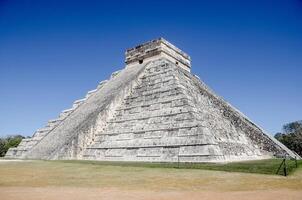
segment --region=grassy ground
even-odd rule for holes
[[[173,168],[178,166],[164,164],[152,163],[114,163],[82,161],[21,161],[17,162],[13,161],[0,161],[0,200],[31,199],[84,199],[88,200],[101,199],[129,199],[133,200],[144,199],[200,199],[201,195],[205,199],[254,199],[256,194],[258,199],[301,199],[302,195],[302,169],[301,167],[294,171],[291,175],[286,177],[273,174],[261,174],[215,171],[213,170]],[[277,166],[278,161],[272,160],[253,163],[254,167],[246,167],[251,162],[224,164],[223,165],[211,164],[203,164],[197,165],[194,167],[226,170],[248,171],[253,172],[260,170],[255,170],[255,166],[266,165],[260,171],[269,173],[268,166]]]
[[[194,187],[199,187],[199,183],[211,183],[216,182],[217,188],[221,184],[220,180],[224,180],[223,184],[230,182],[227,188],[231,189],[237,188],[238,184],[247,189],[251,186],[257,188],[270,187],[274,185],[286,185],[291,188],[302,187],[302,168],[298,168],[296,176],[290,175],[286,180],[281,176],[275,175],[275,171],[281,160],[268,160],[264,161],[223,164],[202,164],[191,166],[195,168],[210,169],[229,171],[237,171],[270,173],[273,175],[263,175],[235,173],[219,172],[203,170],[177,168],[173,165],[154,163],[123,163],[83,161],[38,161],[8,162],[0,163],[0,186],[84,186],[116,186],[129,187],[136,185],[139,187],[147,187],[156,189],[159,185],[154,183],[161,183],[173,188],[174,186],[186,188]],[[180,167],[189,167],[192,165],[184,165]],[[252,179],[253,184],[249,184]],[[270,169],[272,165],[274,169]],[[250,177],[250,180],[245,177]],[[296,179],[298,177],[301,179]]]
[[[91,161],[54,161],[54,162],[77,163],[83,163],[95,165],[113,166],[130,167],[136,167],[159,168],[166,168],[189,169],[198,169],[211,170],[233,172],[255,173],[264,174],[276,174],[276,173],[282,162],[282,159],[269,159],[267,160],[247,161],[243,162],[221,163],[193,163],[195,164],[187,163],[157,163],[135,162],[113,162]],[[293,160],[286,160],[286,165],[287,173],[290,174],[294,172],[297,169],[296,164],[300,167],[302,167],[302,160],[298,160],[297,163]],[[283,170],[283,166],[278,174],[280,175],[284,175]]]

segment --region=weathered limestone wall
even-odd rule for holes
[[[75,101],[70,109],[63,110],[59,115],[58,119],[49,120],[46,126],[37,130],[33,135],[31,138],[26,138],[21,141],[17,148],[10,148],[5,157],[8,158],[25,158],[25,157],[29,150],[30,150],[36,145],[48,134],[54,129],[63,121],[75,110],[78,108],[89,98],[98,90],[102,88],[107,81],[104,81],[100,82],[97,88],[97,89],[89,91],[85,97],[86,98],[80,99]]]
[[[193,76],[193,75],[165,59],[159,59],[147,67],[138,85],[115,112],[115,116],[107,122],[108,124],[105,129],[99,131],[92,145],[88,146],[84,152],[84,159],[119,161],[132,161],[185,162],[212,162],[242,160],[261,159],[268,158],[281,153],[287,155],[287,151],[271,140],[267,139],[262,132],[252,133],[246,133],[245,127],[250,126],[249,122],[241,122],[245,124],[238,124],[233,117],[225,116],[226,112],[241,116],[224,101],[211,93],[209,89],[200,81]],[[258,144],[259,140],[266,140],[266,144],[260,143]],[[259,139],[254,142],[255,137]]]
[[[228,160],[232,160],[233,158],[238,161],[238,155],[242,154],[264,156],[283,156],[287,155],[294,158],[296,155],[282,144],[266,133],[244,115],[220,97],[218,96],[210,89],[197,77],[183,70],[179,69],[180,73],[183,74],[186,80],[184,85],[187,88],[188,96],[194,97],[194,105],[198,105],[200,116],[203,121],[208,122],[208,127],[218,140],[219,145],[223,152],[223,154],[226,158],[230,153]]]
[[[267,133],[243,114],[220,97],[218,96],[201,81],[198,77],[188,74],[190,78],[196,87],[194,91],[198,92],[203,95],[208,96],[210,104],[214,104],[218,108],[217,112],[221,112],[225,118],[229,120],[236,128],[239,131],[243,133],[248,136],[253,144],[257,147],[262,151],[268,152],[272,155],[280,157],[288,156],[294,158],[299,158],[299,156],[290,150],[277,140],[273,137]],[[225,143],[222,144],[225,146],[226,151],[229,151],[232,146]]]
[[[212,136],[203,134],[203,127],[198,127],[198,123],[193,114],[192,106],[188,104],[184,90],[177,82],[175,68],[164,59],[161,59],[154,62],[147,67],[138,85],[116,111],[115,117],[110,120],[107,127],[99,132],[93,144],[85,150],[84,158],[96,160],[145,161],[157,161],[176,162],[181,156],[185,159],[193,154],[201,156],[203,161],[221,157],[219,150]],[[200,145],[197,149],[195,145]],[[193,146],[185,146],[189,144]]]
[[[133,48],[129,49],[126,50],[126,55],[125,53],[126,58],[125,63],[129,66],[136,64],[145,60],[149,60],[151,57],[154,61],[155,60],[159,57],[163,58],[164,57],[166,58],[180,67],[188,71],[190,71],[191,67],[191,60],[189,56],[185,53],[164,39],[162,38],[158,38],[160,39],[153,40],[137,46]]]
[[[72,112],[65,120],[61,122],[59,126],[58,126],[48,134],[36,145],[26,154],[25,158],[36,159],[58,159],[62,157],[66,158],[66,154],[71,158],[77,158],[77,153],[81,147],[80,145],[78,149],[70,149],[70,147],[75,146],[71,144],[77,144],[79,140],[78,136],[89,131],[93,126],[97,118],[103,111],[107,109],[110,104],[115,101],[115,97],[120,94],[127,91],[126,89],[135,80],[138,75],[144,68],[144,67],[140,65],[135,67],[125,69],[116,76],[106,83],[102,88],[98,90],[89,98],[77,109]]]
[[[83,159],[83,150],[88,146],[95,140],[96,136],[100,130],[106,128],[107,124],[107,120],[114,117],[114,111],[121,103],[125,97],[130,94],[132,90],[137,84],[137,80],[141,73],[148,63],[140,65],[133,66],[133,69],[127,69],[126,71],[122,71],[114,72],[112,75],[108,87],[104,88],[106,91],[99,95],[104,95],[104,97],[111,95],[110,101],[106,101],[106,106],[98,113],[94,116],[92,121],[85,120],[81,127],[70,141],[66,144],[54,154],[52,155],[52,159]],[[134,71],[132,76],[128,78],[129,74],[129,71]],[[97,101],[99,101],[102,97],[100,96]]]

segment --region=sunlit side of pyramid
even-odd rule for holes
[[[126,68],[113,74],[108,81],[102,81],[95,90],[90,91],[84,99],[75,101],[71,109],[63,111],[58,118],[48,122],[47,126],[36,131],[32,138],[24,139],[18,147],[10,149],[5,156],[9,158],[30,159],[78,159],[116,161],[196,162],[220,162],[271,158],[275,156],[283,156],[296,157],[297,155],[266,133],[254,123],[207,87],[198,77],[191,74],[190,57],[170,43],[161,38],[143,44],[126,51]]]

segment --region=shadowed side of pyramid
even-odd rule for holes
[[[279,155],[287,155],[294,156],[294,154],[283,146],[274,141],[259,128],[243,116],[222,99],[217,96],[200,80],[195,77],[189,72],[179,67],[166,59],[160,59],[146,67],[140,82],[115,112],[115,117],[108,121],[106,127],[97,134],[94,142],[84,152],[84,158],[93,160],[124,161],[187,162],[216,162],[263,159]]]

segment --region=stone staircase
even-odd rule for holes
[[[129,95],[125,97],[123,102],[114,112],[114,116],[108,120],[104,129],[97,133],[93,143],[85,149],[83,158],[96,160],[135,161],[163,161],[176,162],[180,159],[185,160],[191,157],[198,157],[199,161],[203,160],[218,159],[222,156],[213,136],[209,134],[205,128],[201,126],[196,115],[196,110],[185,93],[185,88],[179,82],[177,67],[165,60],[162,60],[148,66],[140,79],[138,84]]]
[[[37,144],[47,135],[54,129],[63,121],[74,111],[80,106],[85,103],[85,101],[89,98],[100,89],[108,82],[106,79],[105,81],[101,81],[98,85],[96,89],[87,92],[85,98],[74,101],[73,106],[69,109],[63,110],[56,119],[49,120],[45,127],[36,130],[32,137],[23,139],[19,145],[15,148],[10,148],[5,157],[8,158],[24,158],[24,157],[29,150],[30,150]],[[112,78],[117,75],[119,71],[112,73],[111,78]]]
[[[284,152],[274,141],[266,140],[261,131],[246,134],[246,126],[254,126],[248,122],[238,122],[247,119],[233,117],[242,115],[232,108],[226,109],[229,104],[217,96],[213,96],[210,89],[204,86],[203,82],[186,70],[179,68],[169,61],[163,60],[160,62],[155,62],[147,67],[137,85],[129,95],[125,97],[121,105],[115,109],[114,114],[106,123],[101,130],[96,133],[94,140],[84,151],[83,155],[83,159],[117,161],[145,161],[168,162],[206,162],[208,161],[217,162],[229,160],[247,160],[268,158],[272,156],[267,149],[273,147],[275,152]],[[254,137],[265,141],[265,143],[254,142]],[[226,117],[226,111],[232,113]]]
[[[85,100],[76,101],[74,106],[70,110],[66,110],[64,113],[66,116],[56,127],[49,132],[35,145],[22,155],[22,158],[29,159],[81,159],[82,155],[82,150],[94,140],[95,134],[95,130],[101,127],[103,120],[110,116],[115,106],[119,105],[119,99],[125,96],[135,83],[140,73],[146,64],[136,66],[112,73],[111,78],[106,82],[100,83],[96,90],[93,90],[87,93]]]

